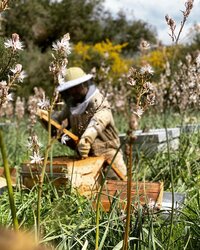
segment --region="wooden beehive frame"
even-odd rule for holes
[[[163,182],[133,182],[131,191],[132,203],[133,206],[137,206],[138,204],[145,205],[158,209],[161,207],[163,196]],[[125,181],[107,180],[101,194],[100,195],[101,205],[103,210],[106,211],[110,211],[113,202],[115,199],[118,203],[118,207],[120,207],[120,209],[124,210],[126,209],[127,201],[126,203],[127,195],[127,182]],[[94,206],[95,208],[96,204],[94,201]]]

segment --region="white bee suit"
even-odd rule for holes
[[[68,128],[76,135],[80,138],[78,149],[85,148],[83,154],[93,156],[99,156],[103,155],[106,159],[110,161],[114,160],[113,162],[118,169],[126,176],[127,173],[126,166],[123,159],[123,155],[121,150],[115,155],[120,146],[120,142],[117,130],[115,126],[110,106],[107,100],[94,85],[91,85],[84,101],[84,102],[79,104],[75,107],[70,107],[65,105],[62,111],[53,114],[52,118],[56,120],[60,123],[67,118],[68,120],[69,126]],[[114,155],[116,157],[113,159]]]

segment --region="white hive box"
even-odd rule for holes
[[[179,146],[180,128],[168,128],[166,129],[163,128],[159,129],[151,129],[147,132],[143,132],[142,130],[136,130],[135,133],[136,139],[133,144],[133,152],[136,153],[140,154],[141,153],[146,155],[144,156],[150,156],[154,155],[154,154],[162,151],[166,151],[169,145],[170,150],[176,150],[180,147]],[[126,134],[122,134],[118,136],[120,136],[121,142],[125,139]]]
[[[184,124],[186,125],[179,126],[181,133],[186,133],[191,134],[200,132],[200,124]]]

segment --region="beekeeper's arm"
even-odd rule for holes
[[[85,131],[81,137],[78,146],[78,150],[80,154],[83,158],[86,158],[88,156],[91,146],[91,145],[95,140],[97,136],[103,134],[103,132],[107,126],[112,120],[112,116],[111,111],[109,107],[103,107],[103,108],[98,110],[94,115],[90,121],[90,122]]]

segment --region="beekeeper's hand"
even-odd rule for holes
[[[87,138],[83,137],[85,138],[81,138],[79,142],[77,147],[78,147],[79,154],[80,154],[82,158],[87,158],[91,147],[91,145]]]

